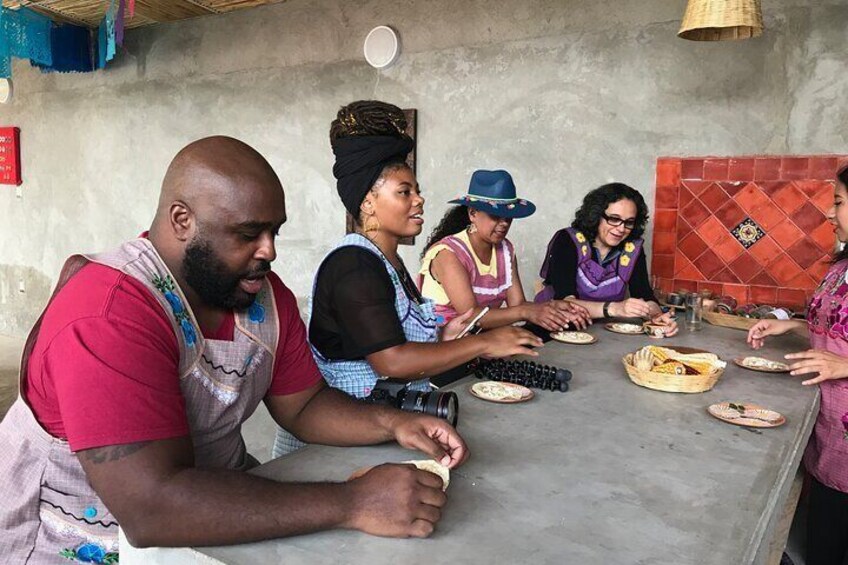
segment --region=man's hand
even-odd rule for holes
[[[444,420],[437,417],[400,412],[392,422],[395,438],[399,445],[411,449],[415,449],[430,455],[433,459],[450,468],[454,468],[462,464],[468,457],[468,449],[464,441],[454,428]]]
[[[349,490],[352,507],[345,526],[374,535],[390,537],[429,537],[441,517],[441,509],[448,500],[442,490],[442,479],[435,474],[420,470],[411,465],[386,464],[375,467],[363,475],[348,482],[346,486]]]
[[[790,365],[790,374],[794,376],[818,372],[818,377],[802,381],[802,385],[815,385],[827,380],[834,380],[848,377],[848,358],[844,357],[822,350],[808,350],[803,352],[787,354],[784,358],[798,361]]]

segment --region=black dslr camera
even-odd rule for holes
[[[370,395],[362,400],[366,402],[390,406],[409,412],[426,414],[447,420],[452,426],[456,426],[458,418],[458,396],[452,392],[441,392],[434,390],[427,392],[418,391],[409,389],[407,383],[398,382],[385,379],[380,379],[376,384]]]

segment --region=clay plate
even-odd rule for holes
[[[625,335],[644,335],[644,325],[625,323],[608,323],[604,326],[608,331]],[[622,329],[622,326],[631,326],[639,329]]]
[[[747,365],[743,362],[746,357],[737,357],[733,359],[735,364],[745,369],[754,371],[772,373],[784,373],[789,372],[789,368],[787,364],[781,362],[777,362],[769,360],[773,363],[778,363],[783,366],[782,368],[776,367],[772,368],[768,367],[753,366]]]
[[[716,418],[728,423],[745,427],[766,428],[770,428],[777,427],[785,423],[786,419],[779,413],[760,406],[755,404],[747,403],[741,403],[724,402],[711,405],[707,409],[708,413]],[[740,412],[739,408],[744,408],[744,412]]]
[[[534,394],[532,390],[521,385],[506,382],[488,381],[484,381],[476,383],[469,388],[469,392],[474,396],[483,400],[498,403],[516,403],[528,401],[533,398]],[[510,390],[521,393],[521,398],[497,398],[483,392],[487,386],[492,384],[497,385],[501,385]]]
[[[575,331],[561,331],[559,332],[551,332],[550,337],[555,340],[566,344],[583,345],[589,345],[597,342],[598,338],[585,332]],[[583,341],[579,341],[568,339],[568,334],[577,334],[590,337],[592,340]]]

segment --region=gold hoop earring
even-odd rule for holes
[[[376,217],[376,215],[372,214],[365,220],[364,224],[363,229],[366,233],[378,231],[380,229],[381,225],[379,221]]]
[[[466,229],[467,233],[469,234],[473,234],[477,232],[477,228],[475,224],[471,223],[470,223]]]

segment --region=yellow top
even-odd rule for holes
[[[442,250],[454,251],[442,243],[436,243],[425,253],[419,273],[422,278],[421,292],[424,297],[432,299],[438,305],[446,305],[450,303],[442,285],[433,277],[430,271],[430,264]],[[470,252],[475,262],[476,267],[480,275],[490,275],[497,278],[498,272],[497,255],[493,245],[490,262],[487,266],[481,261],[474,251],[466,231],[465,230],[453,235],[462,242]]]

